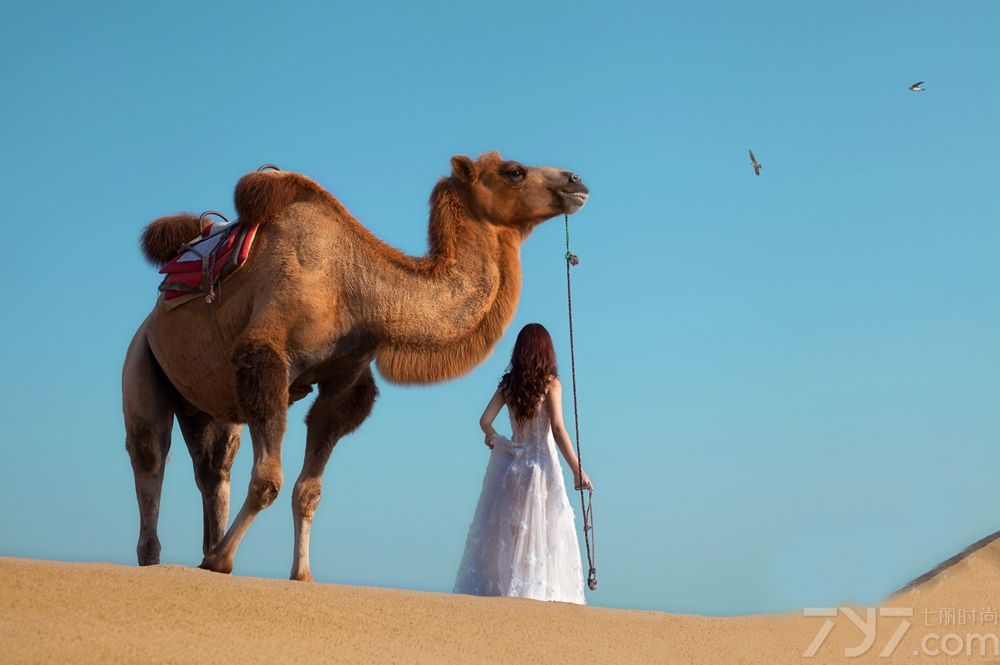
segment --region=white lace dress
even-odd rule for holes
[[[546,394],[530,422],[518,423],[511,416],[512,438],[495,435],[479,501],[468,534],[454,589],[456,593],[490,596],[500,595],[585,604],[582,568],[573,510],[569,502],[548,413]]]

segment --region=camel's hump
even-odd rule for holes
[[[263,224],[289,206],[296,202],[318,198],[340,210],[344,210],[338,200],[318,183],[305,175],[289,171],[272,170],[252,172],[245,175],[238,181],[234,193],[234,205],[240,221],[250,224]]]

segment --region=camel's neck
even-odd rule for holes
[[[502,229],[470,217],[460,197],[445,182],[436,187],[432,200],[429,255],[409,265],[395,265],[388,274],[378,276],[380,297],[369,305],[367,318],[381,340],[376,358],[379,370],[388,380],[399,383],[429,383],[449,379],[464,374],[487,357],[513,316],[520,292],[520,233],[512,229]]]

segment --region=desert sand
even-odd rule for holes
[[[863,644],[864,636],[843,610],[837,611],[830,634],[811,658],[803,656],[827,619],[797,614],[711,617],[569,605],[511,598],[485,598],[448,594],[228,576],[175,565],[142,568],[108,564],[67,563],[0,557],[0,663],[584,663],[720,663],[724,664],[942,662],[959,649],[961,662],[997,662],[990,636],[1000,634],[994,615],[981,609],[1000,609],[1000,532],[985,539],[938,566],[886,600],[881,608],[902,608],[910,617],[879,616],[871,647],[862,656],[847,658],[843,650]],[[878,657],[904,622],[910,622],[890,657]],[[867,609],[854,609],[863,620]],[[975,609],[973,616],[956,612]]]

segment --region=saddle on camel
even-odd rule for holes
[[[223,214],[213,211],[207,211],[198,218],[202,231],[199,237],[181,246],[179,254],[158,271],[166,276],[158,288],[168,301],[186,295],[205,293],[206,301],[210,303],[214,301],[217,287],[234,271],[245,263],[257,232],[258,224],[231,223]],[[207,220],[207,216],[217,216],[224,221],[212,223]]]
[[[205,225],[206,215],[182,214],[159,218],[144,229],[141,250],[165,275],[160,297],[133,337],[124,362],[122,388],[127,450],[132,463],[139,514],[138,562],[145,566],[161,560],[157,526],[161,491],[173,424],[176,419],[194,463],[195,479],[203,498],[203,569],[231,573],[237,548],[257,515],[273,503],[284,483],[281,454],[289,403],[318,387],[318,394],[308,413],[305,459],[291,494],[294,528],[291,578],[310,581],[309,534],[321,494],[323,471],[336,444],[366,421],[378,394],[372,364],[385,380],[399,384],[431,384],[464,375],[489,355],[516,312],[521,286],[520,247],[537,225],[554,217],[575,212],[584,206],[589,192],[578,175],[562,168],[524,165],[491,152],[476,158],[453,156],[450,174],[440,179],[431,193],[427,255],[411,257],[378,239],[320,184],[301,174],[273,169],[249,173],[238,181],[234,195],[236,222]],[[245,500],[229,529],[230,472],[246,423],[253,446],[253,467]]]

